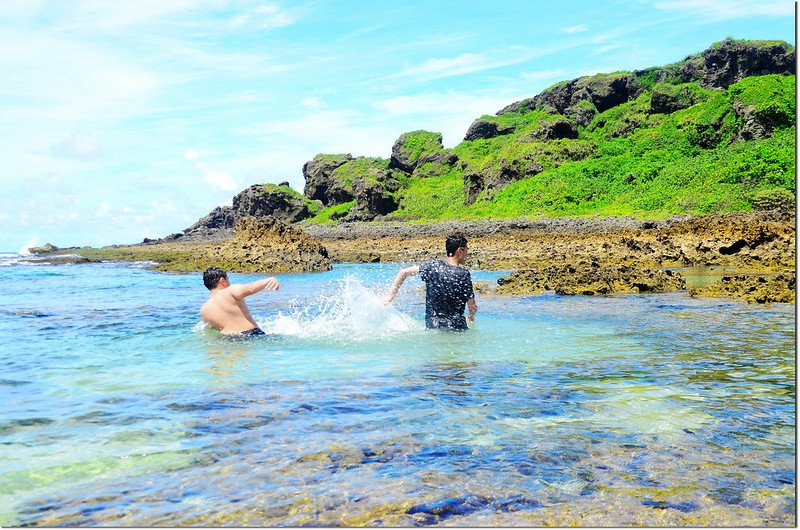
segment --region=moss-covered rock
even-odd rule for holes
[[[390,169],[397,169],[410,174],[422,163],[421,159],[429,155],[435,155],[443,150],[442,137],[442,133],[420,130],[402,134],[395,142],[392,148],[389,166]],[[432,160],[428,157],[428,161]]]
[[[305,179],[304,193],[307,198],[314,200],[320,200],[324,206],[328,206],[345,203],[353,200],[352,189],[339,179],[335,178],[333,174],[335,170],[353,159],[351,154],[318,154],[312,160],[305,163],[303,167],[303,175]]]
[[[650,98],[650,111],[653,113],[664,113],[668,114],[679,110],[687,108],[699,102],[707,100],[710,96],[709,91],[701,88],[697,83],[690,83],[675,85],[665,83],[661,83],[654,86]]]

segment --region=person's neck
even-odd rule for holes
[[[453,266],[459,266],[459,262],[457,257],[455,256],[447,256],[445,260],[447,263]]]

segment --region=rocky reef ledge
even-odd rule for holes
[[[334,262],[418,262],[443,256],[444,237],[457,231],[469,239],[471,268],[518,271],[503,278],[494,293],[535,294],[546,289],[563,294],[606,294],[636,292],[663,292],[687,289],[692,296],[731,297],[751,302],[795,302],[795,215],[775,211],[694,216],[674,216],[660,220],[638,220],[625,217],[607,217],[453,221],[426,225],[406,223],[356,223],[334,226],[309,225],[305,230],[322,239]],[[684,280],[680,271],[689,268],[712,283],[699,286]],[[753,281],[757,282],[758,295],[753,295]],[[774,280],[777,273],[786,281]]]
[[[232,272],[252,273],[312,272],[330,270],[331,261],[321,241],[299,229],[270,217],[245,217],[237,221],[232,237],[223,241],[200,241],[182,242],[158,241],[135,245],[105,247],[100,249],[84,248],[70,250],[91,261],[144,261],[153,262],[151,268],[162,271],[183,272],[193,272],[205,270],[208,266],[217,266]]]
[[[197,234],[177,241],[168,239],[127,246],[72,249],[39,248],[36,259],[67,253],[84,261],[116,260],[153,262],[152,269],[193,273],[213,264],[234,272],[272,273],[322,271],[330,269],[332,263],[418,262],[443,256],[445,237],[453,233],[462,233],[469,239],[470,255],[467,267],[475,269],[517,271],[503,276],[498,287],[478,286],[483,293],[508,294],[533,294],[546,290],[564,294],[600,295],[617,293],[685,291],[692,296],[736,298],[753,303],[795,303],[795,215],[769,211],[698,216],[674,216],[659,220],[639,220],[625,217],[549,218],[438,222],[431,224],[364,222],[325,225],[300,223],[288,224],[271,217],[245,217],[237,220],[232,235],[225,239]]]

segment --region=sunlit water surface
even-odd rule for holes
[[[478,295],[480,311],[476,328],[463,334],[424,330],[424,293],[419,279],[409,279],[391,308],[379,303],[400,265],[339,265],[329,273],[281,275],[282,291],[252,296],[251,310],[270,338],[246,342],[225,340],[199,326],[198,308],[207,296],[199,275],[156,274],[138,265],[27,265],[6,254],[0,261],[0,525],[204,525],[582,525],[672,524],[738,526],[795,525],[795,309],[789,305],[755,306],[723,300],[690,299],[685,293],[639,296],[589,297]],[[493,283],[499,274],[473,270],[474,281]],[[255,276],[231,275],[233,281],[251,281]]]

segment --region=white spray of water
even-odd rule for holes
[[[365,340],[423,328],[421,323],[398,311],[392,305],[385,305],[381,295],[371,290],[355,277],[347,277],[339,283],[339,288],[331,295],[322,297],[315,303],[307,307],[299,307],[286,312],[281,312],[275,317],[259,321],[259,325],[266,333],[313,338],[327,338],[351,340]]]
[[[38,239],[35,235],[34,237],[30,238],[26,244],[18,250],[18,254],[22,256],[31,256],[30,248],[33,247],[38,246]]]

